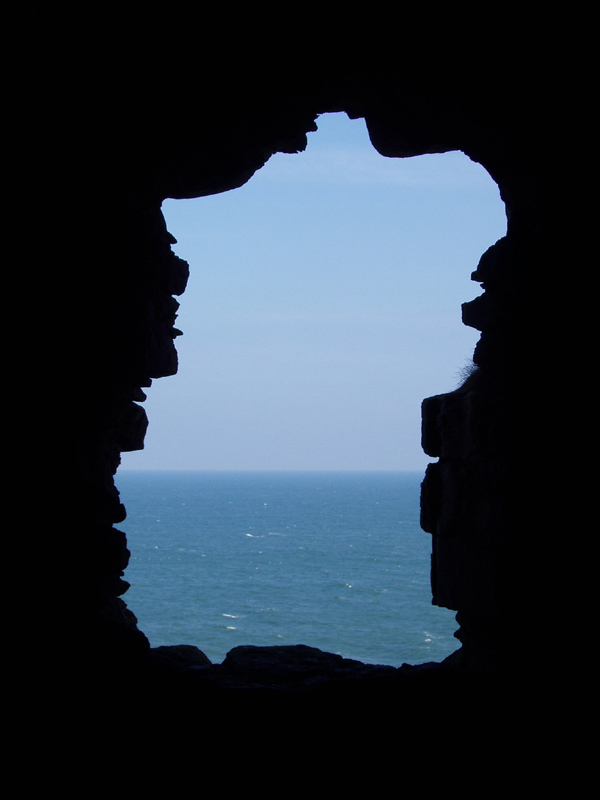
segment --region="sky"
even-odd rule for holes
[[[166,200],[162,206],[169,230],[179,242],[172,249],[190,265],[190,277],[175,324],[184,334],[175,340],[179,356],[178,375],[154,381],[144,405],[150,422],[143,451],[123,454],[121,470],[423,470],[431,460],[420,447],[420,408],[423,398],[456,389],[480,334],[461,323],[461,304],[481,294],[481,286],[470,279],[482,253],[506,233],[506,216],[498,189],[483,167],[457,152],[406,159],[385,159],[371,146],[364,120],[351,120],[344,114],[327,114],[317,118],[318,131],[308,134],[308,148],[301,154],[277,154],[240,189],[194,200]]]

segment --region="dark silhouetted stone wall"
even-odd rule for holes
[[[556,280],[557,257],[565,237],[556,224],[552,154],[559,127],[553,54],[490,40],[488,34],[415,42],[415,29],[398,27],[396,35],[383,39],[376,55],[362,46],[360,29],[352,39],[320,37],[273,46],[249,34],[241,42],[224,33],[221,48],[207,52],[204,47],[225,28],[199,27],[196,42],[185,22],[169,18],[147,35],[134,27],[105,28],[97,21],[76,38],[65,35],[56,17],[28,50],[27,82],[16,106],[14,129],[20,145],[16,179],[23,291],[27,288],[25,356],[27,382],[21,388],[27,478],[25,530],[15,556],[24,584],[25,621],[18,624],[28,664],[43,662],[42,673],[54,668],[67,695],[79,681],[101,697],[105,686],[125,703],[149,675],[153,685],[183,686],[187,697],[223,697],[224,688],[244,684],[242,652],[235,660],[235,672],[198,670],[203,658],[192,649],[155,654],[123,601],[128,553],[125,537],[117,527],[126,516],[113,481],[121,452],[142,447],[145,432],[144,391],[154,379],[176,374],[176,301],[187,281],[187,264],[172,254],[160,207],[165,198],[195,197],[239,187],[276,152],[300,152],[319,112],[338,111],[365,118],[373,145],[386,158],[460,149],[482,164],[498,184],[507,209],[508,235],[483,255],[474,277],[485,291],[462,309],[464,322],[482,332],[473,358],[478,368],[459,390],[423,401],[423,447],[435,461],[427,470],[422,493],[422,525],[433,540],[432,587],[434,602],[457,611],[463,651],[442,670],[397,671],[407,685],[441,686],[448,697],[466,675],[525,674],[539,668],[540,654],[531,641],[532,629],[545,638],[554,623],[541,608],[556,603],[554,577],[564,562],[552,531],[566,520],[570,502],[553,491],[552,461],[559,434],[549,443],[548,425],[559,427],[567,392],[555,384],[557,309],[567,318],[573,290]],[[374,682],[385,698],[402,691],[386,671]],[[362,667],[343,688],[356,696],[370,681]],[[338,665],[323,664],[324,674],[339,676]]]

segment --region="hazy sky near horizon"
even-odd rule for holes
[[[505,212],[497,187],[483,168],[458,152],[407,159],[386,159],[370,145],[364,120],[349,120],[345,114],[325,114],[317,120],[319,131],[309,134],[307,151],[298,155],[277,154],[244,187],[218,195],[192,200],[166,200],[162,207],[168,228],[178,241],[173,250],[190,264],[190,278],[175,325],[185,334],[175,340],[180,360],[178,375],[154,381],[144,405],[150,421],[144,451],[123,454],[121,469],[272,470],[423,470],[430,460],[420,448],[420,404],[425,397],[455,389],[480,334],[462,325],[460,305],[481,293],[480,286],[469,279],[482,253],[506,232]]]

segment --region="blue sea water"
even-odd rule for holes
[[[215,663],[220,663],[231,648],[242,644],[265,645],[305,644],[369,663],[395,665],[441,660],[457,648],[455,613],[432,605],[429,581],[431,538],[419,527],[419,496],[422,473],[123,472],[117,475],[117,485],[129,516],[119,527],[126,532],[132,558],[124,576],[132,585],[124,598],[152,645],[195,644]]]

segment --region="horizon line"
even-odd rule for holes
[[[321,468],[310,469],[302,468],[171,468],[167,467],[145,468],[119,467],[116,472],[202,472],[209,473],[221,472],[226,473],[239,472],[250,473],[280,473],[284,472],[303,473],[339,473],[343,472],[352,473],[398,473],[409,472],[413,473],[425,471],[427,464],[424,468],[418,468],[376,469],[362,468],[351,469],[343,468],[339,469]]]

